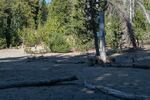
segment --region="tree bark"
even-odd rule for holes
[[[97,41],[99,41],[97,36],[97,32],[96,34],[97,30],[96,32],[97,28],[95,20],[96,14],[95,10],[93,6],[93,1],[91,0],[89,1],[90,5],[91,9],[90,7],[91,11],[91,22],[92,26],[91,24],[92,28],[92,29],[94,37],[94,43],[96,52],[96,56],[100,56],[99,47],[99,42]]]
[[[126,17],[125,21],[126,19],[126,25],[128,30],[129,36],[130,39],[132,44],[133,48],[137,48],[137,43],[136,42],[135,35],[132,24]]]
[[[103,11],[101,11],[99,15],[100,15],[100,24],[99,22],[100,26],[99,24],[100,31],[99,35],[100,39],[100,56],[103,62],[105,63],[106,61],[106,48],[105,35],[105,12]]]

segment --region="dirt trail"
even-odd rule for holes
[[[6,58],[17,57],[28,56],[30,54],[26,54],[23,49],[2,49],[4,50],[0,50],[0,58]]]

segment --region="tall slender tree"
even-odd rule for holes
[[[38,15],[39,13],[38,18],[40,24],[44,25],[47,20],[48,14],[48,7],[45,0],[40,0],[39,4],[40,2],[39,7],[39,12]]]
[[[100,8],[99,13],[99,20],[100,18],[99,24],[99,28],[100,32],[99,30],[100,45],[100,56],[103,62],[106,62],[107,58],[106,60],[106,48],[105,35],[106,37],[105,28],[105,11],[107,7],[107,0],[101,0],[99,1],[100,5],[99,3]]]

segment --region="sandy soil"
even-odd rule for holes
[[[84,61],[86,60],[85,56],[79,55],[80,53],[58,54],[45,54],[46,57],[41,59],[36,59],[32,60],[27,58],[32,55],[24,54],[23,50],[17,49],[13,49],[9,50],[0,50],[0,85],[2,84],[23,81],[31,81],[48,80],[52,79],[61,78],[68,76],[76,75],[79,79],[80,80],[75,82],[81,83],[85,81],[85,80],[90,83],[97,85],[101,85],[109,87],[120,90],[126,92],[139,95],[149,95],[150,97],[150,70],[127,68],[106,68],[98,66],[91,67],[86,64],[60,63],[55,63],[55,61],[71,61],[73,62]],[[110,96],[106,94],[102,94],[101,92],[95,92],[87,89],[81,86],[69,85],[63,85],[59,86],[45,87],[40,87],[16,88],[4,90],[0,90],[0,100],[121,100]],[[143,57],[136,60],[139,62],[140,60],[141,62],[145,61],[145,63],[149,63],[150,65],[150,58],[149,60],[150,54],[149,49],[146,49],[146,51],[141,51],[137,53],[133,53],[137,56],[135,57]],[[128,61],[127,55],[134,55],[132,54],[124,54],[117,56],[118,61],[122,61],[121,58],[124,61]],[[142,54],[142,56],[139,55]]]

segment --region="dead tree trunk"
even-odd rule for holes
[[[106,62],[106,48],[105,35],[105,12],[104,11],[100,11],[99,17],[100,15],[100,20],[99,27],[100,31],[99,35],[100,39],[100,56],[102,61],[105,62]]]
[[[133,48],[137,48],[137,45],[134,32],[132,25],[132,23],[128,20],[130,19],[126,19],[126,23],[128,34],[129,32],[129,37],[131,41]]]
[[[110,6],[114,7],[116,12],[117,12],[118,16],[126,23],[128,35],[129,35],[129,38],[133,47],[133,48],[137,48],[137,45],[136,41],[135,37],[136,39],[135,35],[132,24],[130,20],[130,18],[126,12],[126,11],[121,8],[113,3],[114,2],[109,1]]]

